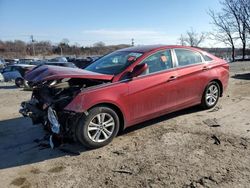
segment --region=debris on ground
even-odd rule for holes
[[[248,140],[245,138],[241,137],[241,140],[240,145],[241,145],[245,148],[243,149],[247,149],[248,144]]]
[[[122,173],[132,175],[133,173],[131,171],[127,170],[113,170],[113,172]]]
[[[113,151],[111,152],[119,156],[120,155],[124,155],[125,153],[126,152],[119,150],[115,150],[117,151]]]
[[[207,119],[203,121],[203,123],[210,127],[220,127],[220,125],[217,120],[218,119],[214,118],[212,119]]]
[[[211,185],[216,186],[214,185],[218,184],[210,175],[209,177],[205,176],[206,177],[203,177],[196,181],[193,181],[189,184],[183,187],[190,188],[194,188],[203,186],[206,187],[210,187]]]
[[[214,144],[218,145],[222,144],[221,143],[218,137],[214,135],[213,134],[211,138],[214,139]]]
[[[220,105],[216,106],[211,110],[207,112],[215,112],[220,110],[221,108],[222,110],[222,106]]]

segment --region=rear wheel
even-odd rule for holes
[[[219,99],[220,95],[220,87],[218,83],[214,81],[212,82],[210,82],[206,88],[203,94],[202,100],[201,102],[201,106],[205,109],[209,109],[214,107],[217,103]]]
[[[88,115],[84,115],[80,120],[77,127],[76,131],[76,136],[80,143],[87,147],[92,149],[101,147],[106,145],[111,142],[113,138],[117,135],[119,128],[119,120],[118,116],[114,110],[110,108],[103,106],[98,106],[100,107],[95,107],[91,109],[88,113]]]
[[[15,80],[15,84],[18,88],[19,86],[19,88],[24,86],[24,79],[19,77],[20,78],[16,78]]]

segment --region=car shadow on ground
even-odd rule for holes
[[[169,119],[171,119],[182,115],[189,114],[201,111],[202,109],[201,110],[200,106],[196,106],[188,108],[179,111],[164,115],[142,123],[138,124],[134,126],[129,127],[123,131],[120,135],[128,134],[129,133],[139,129],[142,129],[149,126],[165,121]]]
[[[72,144],[66,144],[63,146],[58,148],[52,149],[48,146],[48,141],[43,139],[46,133],[40,125],[32,125],[31,119],[22,117],[13,119],[0,121],[0,169],[8,168],[31,164],[60,157],[67,155],[71,156],[74,155],[78,155],[81,153],[89,151],[82,146],[76,143]],[[120,136],[124,135],[136,130],[141,129],[146,127],[181,115],[193,113],[201,110],[197,107],[192,107],[181,111],[162,116],[146,122],[127,128]]]
[[[20,166],[39,162],[67,155],[76,155],[86,151],[84,147],[77,144],[66,144],[59,148],[51,149],[48,144],[49,144],[48,139],[46,140],[43,139],[46,133],[41,126],[37,125],[32,125],[31,119],[21,117],[13,119],[0,121],[0,169],[4,169],[7,168]]]
[[[246,73],[242,74],[237,74],[233,76],[232,77],[232,78],[244,80],[250,80],[250,73]]]
[[[18,88],[14,85],[8,85],[4,86],[0,86],[0,89],[16,89]]]

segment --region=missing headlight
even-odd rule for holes
[[[51,129],[53,133],[59,134],[60,130],[60,125],[57,118],[56,111],[54,110],[50,107],[48,109],[48,119],[50,122],[52,126]]]

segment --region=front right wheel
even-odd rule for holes
[[[209,109],[214,107],[217,103],[219,99],[220,95],[220,87],[218,83],[214,81],[213,81],[209,83],[206,88],[203,94],[202,100],[201,102],[201,106],[205,109]]]
[[[88,115],[83,115],[83,117],[79,120],[76,131],[76,136],[80,143],[89,148],[93,149],[101,147],[106,145],[111,142],[116,135],[117,135],[119,128],[119,118],[115,111],[112,109],[108,107],[104,106],[100,106],[92,108],[88,111]]]

